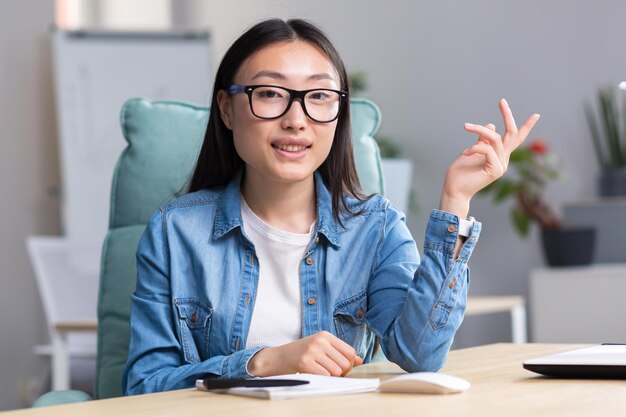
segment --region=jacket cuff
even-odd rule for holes
[[[443,252],[451,258],[454,252],[454,248],[459,236],[459,217],[454,214],[435,209],[431,213],[426,230],[424,250],[434,250]],[[475,220],[470,232],[459,253],[457,260],[467,262],[469,259],[479,238],[482,227],[482,223]]]
[[[264,347],[256,347],[238,351],[226,357],[223,364],[222,371],[222,378],[250,378],[254,376],[247,372],[247,365],[252,356],[262,349]]]

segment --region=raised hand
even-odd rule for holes
[[[490,123],[484,126],[469,123],[465,123],[465,129],[469,132],[475,133],[479,136],[477,142],[466,150],[451,164],[446,173],[440,204],[440,209],[457,215],[462,218],[466,218],[469,210],[469,202],[475,193],[502,176],[507,170],[511,153],[522,144],[541,115],[533,113],[518,130],[516,123],[506,100],[502,99],[498,104],[504,120],[505,131],[503,135],[497,133],[494,125]]]
[[[255,376],[266,376],[286,374],[299,372],[330,376],[342,376],[346,374],[356,365],[361,365],[363,361],[351,346],[327,331],[323,331],[284,345],[266,348],[256,353],[250,360],[248,364],[248,370]]]

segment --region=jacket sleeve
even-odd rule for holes
[[[167,249],[167,233],[164,224],[165,213],[162,208],[153,215],[140,241],[137,252],[137,286],[131,301],[130,336],[129,354],[122,378],[122,387],[126,395],[155,392],[190,387],[194,386],[196,379],[211,376],[218,378],[240,378],[251,377],[246,371],[247,362],[260,348],[244,349],[229,355],[212,357],[204,361],[196,363],[189,363],[184,360],[184,350],[189,348],[181,343],[175,321],[171,297],[169,275],[169,257]]]
[[[380,338],[383,351],[387,358],[409,372],[438,370],[444,365],[455,333],[462,322],[466,306],[469,281],[469,270],[467,264],[480,234],[481,224],[476,221],[456,260],[453,256],[454,247],[458,237],[459,220],[456,215],[433,209],[427,226],[423,255],[420,260],[415,244],[404,221],[404,215],[391,206],[388,206],[372,275],[368,286],[369,306],[366,318],[371,328]]]

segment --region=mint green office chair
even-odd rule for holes
[[[121,396],[121,375],[127,358],[129,335],[130,296],[134,292],[136,277],[135,254],[139,240],[153,211],[181,189],[189,178],[201,147],[208,117],[208,108],[179,102],[152,101],[145,99],[131,99],[124,104],[121,113],[121,122],[123,133],[128,145],[118,160],[112,183],[109,229],[103,246],[98,309],[98,350],[97,355],[95,397],[99,399]],[[352,127],[356,166],[364,191],[368,193],[383,191],[383,181],[378,146],[372,137],[378,130],[380,123],[380,111],[373,102],[363,99],[351,99]],[[86,394],[74,391],[48,393],[38,399],[35,406],[39,406],[81,401],[89,398]]]

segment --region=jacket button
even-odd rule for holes
[[[357,313],[357,317],[360,319],[362,319],[364,315],[364,313],[362,309],[359,309]]]
[[[316,300],[314,297],[309,297],[307,301],[309,305],[311,305],[315,304]]]
[[[313,260],[311,257],[308,257],[306,260],[306,264],[308,265],[312,265],[314,261]]]
[[[315,238],[315,243],[319,243],[320,239],[319,236]]]
[[[456,280],[457,279],[453,278],[450,283],[449,286],[450,289],[453,289],[455,285]]]
[[[197,319],[197,315],[196,312],[193,312],[190,318],[192,323],[195,323]]]
[[[456,226],[452,224],[450,224],[447,229],[450,233],[455,232],[456,230]]]

